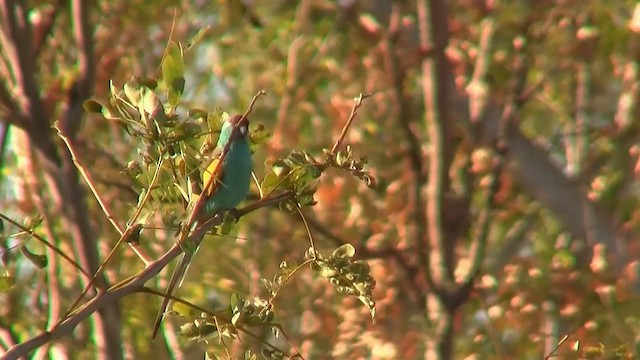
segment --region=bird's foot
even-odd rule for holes
[[[231,217],[234,221],[234,223],[237,223],[239,220],[241,216],[241,214],[237,208],[233,208],[227,211],[227,216]]]

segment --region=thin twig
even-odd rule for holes
[[[558,342],[554,349],[547,355],[543,358],[546,360],[547,360],[555,356],[555,353],[564,342],[568,339],[569,335],[564,335],[562,339]]]
[[[330,152],[330,155],[334,155],[343,142],[350,127],[357,114],[358,109],[362,106],[362,101],[369,97],[373,94],[366,94],[360,93],[356,99],[355,97],[355,102],[352,108],[350,115],[345,124],[340,135],[334,144]]]
[[[144,197],[128,224],[133,224],[135,225],[129,225],[127,228],[114,245],[109,253],[104,259],[89,282],[85,287],[81,293],[72,304],[67,312],[60,320],[61,321],[68,317],[69,315],[76,307],[98,278],[101,273],[108,264],[123,241],[127,241],[128,244],[135,245],[128,240],[130,235],[137,227],[137,219],[145,203],[148,201],[151,191],[147,190]],[[159,177],[159,173],[163,163],[162,157],[159,162],[149,187],[151,189]],[[149,263],[145,263],[146,266]]]
[[[248,116],[253,110],[253,108],[256,102],[259,97],[267,94],[265,90],[262,89],[257,92],[252,99],[249,105],[242,116],[243,119],[246,119]]]
[[[120,235],[124,235],[125,231],[117,222],[114,217],[94,185],[94,184],[89,173],[78,157],[68,137],[62,134],[60,128],[55,127],[58,132],[58,136],[63,140],[71,155],[74,163],[76,167],[88,186],[109,221]],[[128,243],[136,254],[146,265],[151,262],[151,261],[137,244],[132,243]]]
[[[314,258],[316,258],[316,249],[312,234],[309,226],[300,206],[296,204],[296,209],[305,227],[309,239],[310,245],[313,255]]]

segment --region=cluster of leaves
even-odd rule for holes
[[[292,212],[298,206],[300,207],[313,206],[316,202],[313,197],[317,189],[317,180],[323,172],[318,165],[316,160],[309,153],[302,151],[294,150],[285,158],[276,160],[272,165],[272,170],[266,174],[261,184],[262,191],[266,194],[273,192],[277,188],[285,189],[293,191],[295,195],[295,201],[286,202],[282,204],[282,208]]]
[[[370,274],[370,268],[366,261],[358,260],[354,260],[355,252],[355,248],[349,244],[345,244],[334,250],[330,257],[325,258],[320,254],[316,253],[312,248],[307,251],[306,255],[308,259],[312,259],[311,268],[330,282],[339,293],[355,296],[369,309],[372,319],[375,318],[375,302],[373,298],[372,292],[375,288],[376,282]]]
[[[376,182],[374,177],[369,172],[364,169],[368,161],[367,157],[357,157],[353,154],[353,150],[351,146],[347,145],[345,151],[338,151],[333,155],[329,150],[325,149],[324,150],[327,155],[326,165],[328,166],[347,171],[348,173],[364,182],[368,187],[372,188],[376,186]]]
[[[207,354],[207,358],[221,358],[216,351],[224,351],[225,339],[236,339],[241,331],[247,332],[249,327],[259,327],[266,326],[270,327],[274,336],[279,337],[281,327],[276,322],[271,302],[257,297],[252,300],[243,298],[237,294],[233,293],[230,298],[229,305],[226,309],[212,313],[206,312],[199,312],[194,307],[181,303],[173,304],[172,313],[188,321],[180,327],[179,335],[191,341],[206,341],[217,340],[218,347],[211,348]],[[293,358],[286,355],[284,351],[271,347],[262,349],[262,356],[266,359],[276,359]],[[247,350],[244,359],[256,359],[256,355]]]
[[[375,187],[375,179],[365,168],[367,161],[367,157],[356,157],[351,146],[346,146],[346,150],[333,153],[329,149],[324,149],[326,156],[325,161],[319,161],[306,151],[294,150],[286,157],[272,162],[272,171],[266,174],[261,184],[261,189],[266,195],[278,188],[292,191],[295,195],[295,201],[284,202],[280,207],[287,211],[292,211],[297,207],[315,206],[314,195],[317,189],[317,181],[324,171],[331,167],[346,171],[363,182],[370,187]]]
[[[315,251],[313,247],[308,249],[305,255],[306,259],[305,262],[299,265],[284,261],[280,265],[280,269],[274,276],[272,280],[262,279],[263,284],[271,296],[269,300],[270,304],[275,299],[280,291],[295,274],[299,270],[308,264],[317,273],[327,279],[335,288],[341,294],[356,296],[370,311],[372,318],[375,318],[375,303],[372,292],[377,284],[370,273],[370,269],[366,261],[354,260],[355,252],[355,248],[349,244],[345,244],[334,250],[332,254],[327,258]]]
[[[188,206],[195,203],[196,197],[202,187],[201,169],[215,147],[217,134],[228,115],[217,108],[211,111],[194,108],[181,112],[180,101],[185,85],[183,51],[179,45],[172,43],[168,46],[161,68],[162,72],[162,79],[133,79],[124,84],[121,90],[111,83],[109,99],[104,103],[93,99],[85,101],[84,106],[87,111],[100,114],[106,119],[118,123],[127,134],[140,141],[141,145],[138,151],[139,159],[130,161],[123,171],[135,182],[134,188],[139,194],[139,206],[146,205],[150,212],[162,207],[164,225],[169,228],[178,228]],[[261,124],[252,128],[249,138],[254,146],[265,141],[270,135]],[[231,221],[224,221],[222,233],[229,232]],[[151,188],[153,193],[147,194]]]
[[[205,340],[210,338],[217,332],[220,337],[233,338],[237,337],[238,332],[238,328],[243,328],[255,326],[274,325],[274,314],[271,306],[268,301],[258,298],[254,298],[253,300],[245,299],[235,293],[231,295],[229,305],[227,309],[212,314],[204,312],[199,313],[191,307],[181,303],[175,303],[172,308],[172,313],[190,321],[181,326],[179,334],[193,341]]]

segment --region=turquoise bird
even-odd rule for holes
[[[249,190],[252,168],[251,153],[248,140],[248,119],[239,115],[235,115],[223,123],[218,141],[214,153],[214,158],[202,175],[205,189],[201,195],[205,197],[203,208],[196,216],[192,229],[196,228],[198,223],[202,223],[222,212],[233,209],[246,198]],[[171,295],[175,287],[181,285],[191,260],[195,252],[185,251],[170,280],[166,293]],[[163,300],[159,313],[156,318],[152,334],[152,340],[156,336],[170,300],[166,296]],[[230,143],[221,165],[219,165],[220,157],[228,143]],[[216,180],[212,181],[210,179],[215,169],[221,166],[217,174]],[[196,250],[203,237],[193,240]]]

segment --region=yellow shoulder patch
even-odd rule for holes
[[[212,160],[210,164],[207,167],[202,173],[203,194],[208,197],[215,193],[216,190],[220,183],[219,180],[222,174],[222,168],[218,169],[218,171],[216,179],[211,179],[212,175],[216,170],[216,168],[220,162],[218,158]]]

